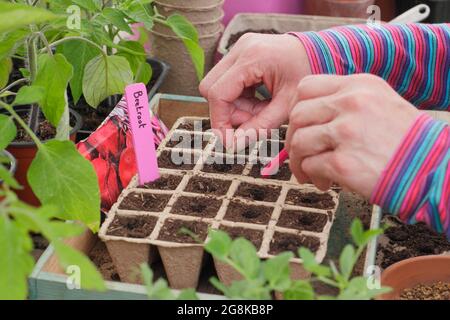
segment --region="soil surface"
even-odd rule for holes
[[[285,127],[281,127],[283,128],[279,128],[279,130],[278,134],[273,136],[272,139],[275,140],[286,140],[287,132],[287,128]]]
[[[167,195],[146,193],[138,193],[134,192],[130,193],[126,198],[125,197],[119,206],[119,209],[126,210],[142,211],[159,212],[163,211],[170,199],[171,195]]]
[[[297,190],[292,189],[288,192],[286,200],[286,204],[294,205],[299,206],[327,210],[335,208],[335,202],[330,194],[320,194],[312,192],[304,192]]]
[[[309,231],[318,233],[323,231],[324,228],[328,221],[328,216],[324,214],[316,213],[301,211],[287,210],[283,210],[277,224],[278,226],[287,228],[292,229]]]
[[[182,180],[183,176],[167,175],[162,175],[159,179],[153,182],[142,185],[138,187],[141,188],[146,189],[167,190],[175,190],[178,186]]]
[[[227,233],[233,240],[239,238],[244,238],[251,242],[256,248],[258,250],[260,249],[263,239],[264,232],[259,230],[255,230],[238,227],[231,227],[222,225],[219,229]]]
[[[205,141],[203,136],[199,134],[181,134],[175,133],[171,138],[171,140],[167,142],[166,147],[170,148],[193,149],[203,149],[208,145],[209,141],[209,139],[205,139]]]
[[[207,237],[208,229],[208,224],[203,222],[195,221],[187,221],[171,219],[167,219],[164,224],[159,233],[158,240],[166,241],[171,242],[189,244],[194,244],[203,243]]]
[[[228,49],[236,43],[244,34],[248,33],[252,33],[271,34],[280,34],[280,32],[274,29],[259,29],[255,30],[251,29],[246,29],[246,30],[233,34],[230,37],[227,45],[227,49]]]
[[[90,259],[95,265],[101,274],[104,279],[108,281],[114,281],[119,282],[120,278],[105,245],[102,241],[98,241],[94,247],[88,255]]]
[[[107,234],[111,236],[125,237],[134,238],[148,238],[153,231],[157,221],[157,217],[147,216],[122,216],[116,215],[113,220],[108,229]]]
[[[415,288],[406,289],[401,293],[400,298],[402,300],[450,300],[450,283],[439,282],[429,285],[420,285],[413,287]]]
[[[31,237],[33,242],[33,249],[32,254],[35,260],[36,261],[37,261],[47,248],[49,244],[48,240],[45,238],[40,234],[31,233]]]
[[[241,150],[234,150],[233,152],[229,151],[228,152],[224,146],[223,146],[221,142],[217,142],[216,146],[213,149],[214,152],[227,154],[234,155],[244,156],[248,157],[250,154],[251,150],[253,150],[254,146],[254,144],[250,146],[247,146],[245,149]]]
[[[191,170],[195,167],[196,161],[194,154],[185,153],[181,153],[175,152],[173,156],[175,161],[175,163],[172,159],[172,153],[169,151],[163,151],[158,159],[158,166],[161,168],[173,169],[184,170]],[[177,164],[179,159],[182,163]]]
[[[214,157],[210,158],[207,163],[205,163],[202,169],[203,172],[212,173],[226,174],[230,174],[239,175],[243,173],[245,165],[241,164],[238,164],[238,161],[236,157],[232,161],[225,156],[221,158]],[[229,164],[231,161],[233,164]],[[207,164],[211,162],[213,164]]]
[[[272,158],[278,155],[285,146],[283,142],[271,140],[267,140],[262,143],[258,150],[258,156]]]
[[[289,251],[294,253],[298,257],[298,251],[301,247],[305,247],[309,249],[315,253],[319,249],[320,245],[320,240],[315,237],[275,232],[274,236],[270,244],[270,248],[269,253],[273,255],[277,255],[283,252]]]
[[[222,200],[218,200],[210,197],[193,197],[181,196],[175,203],[172,208],[171,213],[175,214],[192,216],[206,218],[214,218],[217,214],[222,204]]]
[[[249,223],[266,225],[270,221],[273,208],[264,206],[259,206],[246,204],[240,201],[235,201],[230,202],[229,206],[225,215],[224,219],[229,221]]]
[[[36,134],[40,140],[44,141],[46,140],[53,139],[56,135],[56,129],[50,122],[46,120],[42,120],[39,124]],[[16,122],[17,133],[16,137],[14,141],[17,142],[30,142],[34,141],[31,138],[21,126],[17,123]],[[30,117],[26,116],[22,118],[27,124],[28,122]]]
[[[211,125],[210,120],[201,120],[201,125],[199,120],[197,123],[188,123],[180,124],[178,128],[177,129],[190,131],[203,132],[210,130],[211,130]]]
[[[289,164],[285,163],[279,168],[279,169],[278,173],[272,176],[263,179],[268,179],[285,181],[289,181],[291,178],[292,174],[289,167]],[[267,165],[259,162],[258,164],[254,164],[252,167],[249,175],[254,178],[263,178],[261,175],[261,170]]]
[[[393,217],[386,217],[382,220],[392,226],[387,229],[384,235],[379,238],[379,248],[377,254],[377,265],[386,268],[395,263],[409,258],[427,255],[438,255],[446,252],[450,252],[450,243],[444,234],[440,234],[431,229],[424,223],[418,223],[414,225],[407,225],[402,223],[397,219]]]
[[[276,202],[280,195],[281,191],[281,187],[277,187],[260,185],[256,185],[248,183],[241,183],[238,188],[236,192],[235,196],[237,196],[256,201],[272,202]]]
[[[209,194],[219,196],[225,196],[228,190],[231,185],[232,181],[213,179],[201,177],[191,177],[184,191],[189,192],[203,194]]]

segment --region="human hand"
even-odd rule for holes
[[[300,183],[313,182],[320,190],[328,190],[333,182],[337,183],[345,189],[359,193],[369,199],[379,178],[409,129],[420,114],[418,110],[400,96],[382,79],[371,75],[333,76],[324,75],[308,77],[302,80],[297,89],[296,104],[291,113],[286,145],[290,158],[290,168]]]
[[[213,129],[221,136],[226,147],[230,148],[239,144],[238,140],[245,139],[245,130],[275,129],[287,121],[291,107],[290,102],[299,81],[305,76],[311,74],[309,63],[305,50],[301,42],[295,37],[291,35],[266,35],[249,33],[241,37],[228,54],[213,68],[200,84],[200,92],[209,101],[211,122]],[[263,102],[255,98],[255,87],[264,83],[272,95],[272,100]],[[226,136],[226,129],[238,128],[234,136]]]

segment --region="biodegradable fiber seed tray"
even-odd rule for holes
[[[209,228],[224,230],[233,238],[245,237],[257,247],[259,256],[264,259],[285,251],[297,252],[298,247],[307,247],[315,253],[318,262],[322,262],[326,253],[329,234],[338,205],[338,194],[333,191],[321,192],[310,185],[299,185],[289,170],[289,164],[283,165],[277,174],[270,179],[261,179],[260,170],[283,145],[287,128],[281,128],[279,136],[267,141],[261,141],[246,149],[244,154],[225,154],[217,138],[211,132],[204,132],[210,128],[208,118],[180,118],[158,149],[158,162],[161,174],[161,180],[139,187],[136,176],[110,211],[99,233],[101,239],[105,242],[122,281],[137,283],[141,281],[138,272],[140,263],[153,263],[160,255],[170,286],[175,289],[196,288],[204,259],[204,246]],[[213,261],[220,280],[227,284],[240,279],[240,275],[234,270],[218,261]],[[291,260],[292,277],[298,279],[308,278],[309,274],[303,269],[301,260],[297,257]],[[192,164],[178,163],[179,158],[192,160]],[[202,126],[193,125],[195,121]],[[184,143],[180,149],[179,141]]]

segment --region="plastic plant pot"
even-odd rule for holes
[[[18,142],[12,142],[7,149],[17,160],[17,169],[15,175],[16,180],[24,187],[16,192],[20,199],[28,204],[38,206],[40,203],[28,183],[27,176],[28,169],[37,152],[37,147],[34,142],[22,141]],[[73,124],[72,130],[70,132],[70,139],[75,142],[78,130],[82,127],[82,120],[79,114],[75,110],[70,109],[71,124]],[[23,115],[30,111],[28,106],[24,106],[22,107],[16,107],[15,110],[19,115]]]
[[[450,283],[450,256],[440,255],[433,255],[431,256],[425,256],[408,259],[397,263],[389,267],[382,273],[381,282],[382,286],[391,287],[392,291],[381,296],[379,299],[384,300],[398,300],[405,289],[411,289],[418,285],[430,285],[441,281],[446,283]]]
[[[15,174],[17,167],[17,162],[13,155],[7,151],[5,150],[2,151],[3,155],[9,159],[9,172],[13,175]],[[1,187],[3,182],[0,178],[0,189]],[[2,198],[0,195],[0,200],[2,200]]]

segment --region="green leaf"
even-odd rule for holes
[[[38,71],[34,85],[43,87],[45,90],[45,96],[41,101],[40,106],[47,120],[56,127],[58,125],[67,104],[66,93],[67,87],[73,73],[73,69],[71,65],[62,54],[51,55],[49,54],[41,54],[38,59]]]
[[[16,97],[14,101],[14,105],[27,105],[40,102],[41,101],[45,98],[46,94],[45,93],[45,88],[41,86],[33,85],[35,86],[25,86],[21,87],[17,93]]]
[[[127,16],[121,11],[117,9],[108,7],[103,10],[102,15],[107,21],[119,29],[126,32],[130,34],[134,33],[133,32],[128,23],[126,20]]]
[[[70,266],[75,266],[79,268],[80,272],[80,284],[83,289],[92,290],[102,291],[106,290],[105,284],[102,276],[96,268],[92,261],[84,255],[78,251],[60,241],[56,241],[51,243],[52,244],[58,257],[58,260],[61,266],[65,269]]]
[[[12,68],[12,62],[10,58],[6,58],[2,60],[0,60],[0,89],[4,88],[8,83],[9,81],[9,76],[11,72]]]
[[[313,300],[314,298],[314,290],[312,286],[309,282],[301,280],[299,280],[292,283],[292,286],[285,291],[284,292],[283,296],[285,300]]]
[[[77,150],[72,142],[68,141],[60,141],[54,140],[46,143],[40,147],[27,173],[28,180],[34,192],[38,198],[43,204],[54,205],[61,209],[63,217],[67,220],[73,220],[80,221],[84,223],[95,232],[98,230],[100,217],[100,193],[96,174],[91,163],[82,156]]]
[[[374,298],[380,295],[392,290],[389,288],[383,287],[379,289],[369,289],[367,283],[367,279],[363,277],[356,277],[351,280],[346,288],[342,291],[338,297],[339,300],[369,300]]]
[[[58,17],[51,12],[42,8],[38,7],[34,7],[29,5],[5,2],[0,2],[0,33],[14,30],[27,25],[40,23],[48,21]]]
[[[83,93],[86,100],[91,107],[96,107],[105,99],[110,96],[117,94],[123,94],[126,86],[133,82],[133,76],[128,62],[125,58],[118,56],[109,56],[106,58],[101,55],[93,59],[86,65],[85,72],[83,79]]]
[[[116,55],[126,58],[130,65],[132,71],[135,76],[140,66],[140,65],[146,61],[146,57],[144,48],[141,44],[135,41],[122,41],[118,43],[120,47],[117,51]],[[126,52],[125,49],[129,49]],[[140,54],[134,54],[138,52]]]
[[[146,62],[144,62],[140,64],[140,65],[135,76],[134,82],[137,83],[143,83],[146,85],[149,83],[152,77],[152,73],[153,73],[151,66],[151,65]]]
[[[64,43],[60,46],[61,52],[66,58],[68,62],[72,65],[73,69],[73,76],[70,81],[70,86],[73,99],[75,104],[77,103],[82,94],[82,88],[83,78],[85,70],[86,64],[99,54],[99,50],[88,43],[84,41],[76,40],[72,40]]]
[[[32,243],[30,238],[26,231],[20,228],[17,223],[11,220],[4,214],[0,214],[0,250],[2,257],[0,260],[0,300],[13,299],[25,299],[28,293],[27,288],[27,277],[31,272],[34,265],[34,260],[30,254],[32,249]]]
[[[125,14],[136,22],[142,22],[147,29],[147,30],[151,30],[153,27],[153,18],[151,10],[148,6],[143,3],[141,3],[138,1],[134,1],[126,10],[124,10]]]
[[[192,289],[188,289],[182,290],[177,298],[177,300],[199,300],[198,296],[197,295],[196,290],[191,288]]]
[[[215,258],[221,261],[225,261],[228,256],[231,249],[232,241],[228,234],[222,231],[216,230],[211,230],[209,233],[210,240],[208,242],[205,246],[205,250],[211,254]]]
[[[316,262],[315,255],[308,249],[304,248],[300,248],[299,251],[299,255],[303,262],[303,265],[306,270],[314,274],[319,277],[327,277],[331,275],[331,271],[329,267],[322,266]]]
[[[340,256],[339,261],[340,269],[341,273],[345,280],[349,279],[352,273],[354,265],[356,262],[356,255],[354,247],[351,245],[347,245],[343,250]]]
[[[15,124],[12,118],[9,116],[2,114],[0,114],[0,150],[2,150],[6,148],[14,139],[16,137],[17,131]]]
[[[351,226],[351,235],[354,242],[357,246],[363,246],[364,244],[364,230],[362,222],[358,219],[354,219]]]
[[[0,163],[0,187],[2,183],[4,183],[9,186],[15,189],[22,189],[22,188],[18,182],[17,182],[8,169],[7,169],[2,165]]]
[[[288,289],[291,285],[290,272],[290,267],[289,263],[293,256],[292,252],[287,252],[279,255],[266,261],[263,265],[263,273],[268,282],[270,287],[274,290],[279,291],[284,291]]]
[[[239,270],[241,270],[243,274],[242,275],[248,279],[256,279],[259,275],[260,266],[261,262],[257,254],[257,250],[251,242],[243,238],[239,238],[234,240],[231,246],[230,253],[230,259],[235,263]]]
[[[96,12],[100,11],[102,7],[102,3],[101,0],[72,0],[72,2],[87,10],[91,12]]]
[[[23,40],[30,32],[29,28],[21,29],[5,33],[0,35],[0,60],[4,59],[11,56],[18,47],[22,44]]]

